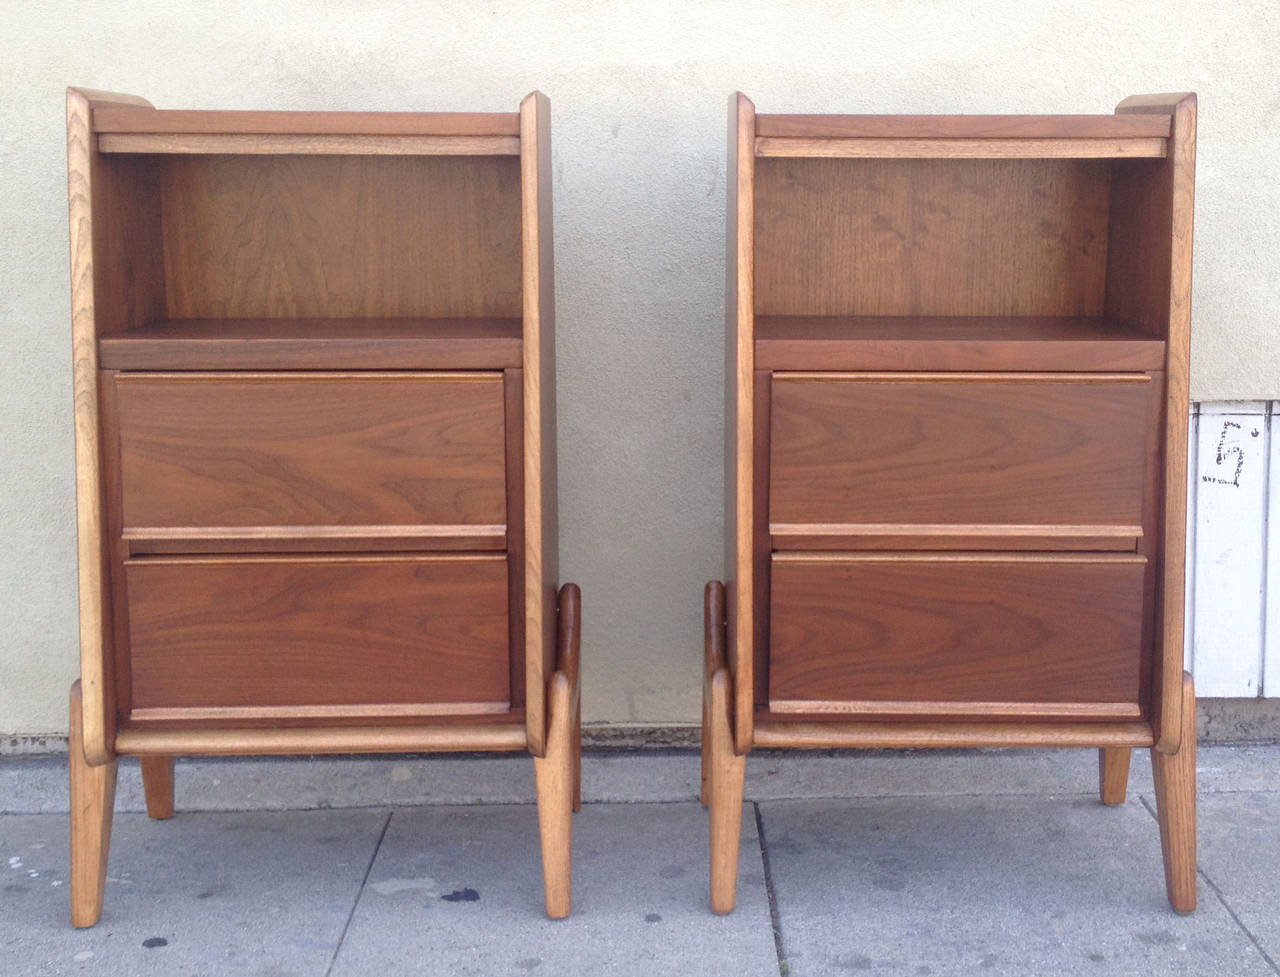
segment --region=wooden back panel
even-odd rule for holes
[[[755,200],[755,312],[760,315],[1100,315],[1105,287],[1110,161],[1081,159],[808,159],[756,159]]]
[[[515,157],[313,156],[193,156],[168,156],[158,160],[163,199],[164,254],[169,318],[223,318],[520,316],[520,175]]]

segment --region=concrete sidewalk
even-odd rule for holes
[[[590,974],[685,975],[825,974],[948,975],[1280,975],[1280,746],[1200,748],[1200,909],[1181,918],[1167,908],[1146,756],[1136,752],[1128,804],[1111,810],[1096,803],[1093,751],[998,751],[753,755],[748,766],[738,909],[722,919],[706,909],[706,818],[697,801],[698,757],[688,752],[597,753],[584,759],[584,808],[575,821],[574,914],[556,923],[543,917],[531,764],[526,757],[466,757],[179,761],[176,818],[154,823],[145,818],[136,763],[122,762],[104,918],[94,930],[76,931],[68,925],[65,761],[53,758],[0,759],[0,975],[210,975]]]

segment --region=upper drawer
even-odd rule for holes
[[[1156,444],[1151,435],[1160,385],[1147,374],[774,374],[771,393],[769,514],[774,548],[1002,548],[1131,550],[1142,532],[1144,487]]]
[[[395,546],[501,548],[505,545],[504,398],[502,374],[118,374],[113,387],[117,413],[123,532],[134,552],[256,544],[273,549]]]

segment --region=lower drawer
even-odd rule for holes
[[[769,708],[780,713],[892,716],[1018,717],[1115,719],[1140,717],[1143,688],[1144,557],[1123,554],[774,554],[770,581]]]
[[[331,557],[207,557],[130,559],[125,564],[128,609],[130,721],[252,721],[430,716],[508,711],[510,694],[506,556]]]

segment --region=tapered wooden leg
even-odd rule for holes
[[[102,913],[117,773],[117,761],[113,759],[102,766],[90,766],[85,759],[83,738],[81,684],[77,680],[71,688],[70,701],[69,747],[71,859],[70,890],[72,924],[76,927],[90,927],[98,922]]]
[[[1100,748],[1099,753],[1099,787],[1101,802],[1109,807],[1123,804],[1126,796],[1132,749],[1128,748]]]
[[[720,914],[731,912],[735,905],[740,843],[745,766],[745,756],[735,755],[730,722],[730,681],[727,669],[720,667],[709,677],[706,697],[710,728],[709,747],[710,841],[710,901],[713,912]]]
[[[148,815],[153,819],[170,819],[174,813],[174,773],[175,759],[170,756],[145,756],[140,758],[141,771]]]
[[[1181,741],[1178,751],[1169,755],[1152,749],[1153,774],[1168,900],[1175,911],[1185,914],[1194,911],[1197,905],[1196,832],[1196,727],[1194,685],[1190,674],[1184,674]]]
[[[545,756],[534,758],[545,895],[546,913],[551,918],[565,918],[571,910],[571,849],[573,792],[572,721],[573,710],[572,693],[568,678],[561,672],[555,672],[551,683],[549,724]]]

